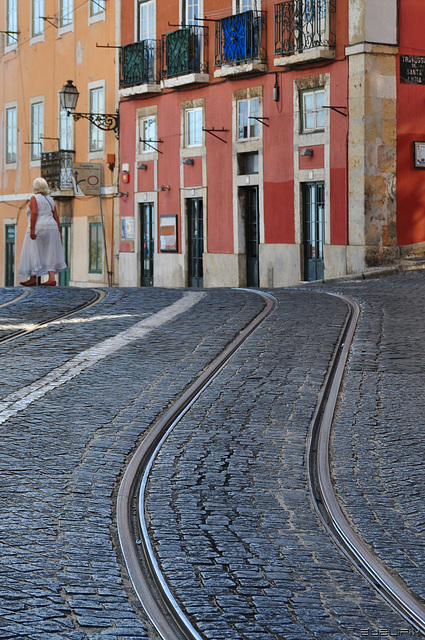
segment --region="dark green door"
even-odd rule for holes
[[[153,203],[145,203],[141,205],[141,237],[142,259],[142,264],[141,285],[144,286],[149,287],[153,286],[154,266],[154,207]]]
[[[303,186],[303,216],[304,238],[304,280],[311,281],[323,279],[324,275],[324,247],[325,215],[325,186],[323,182],[305,183]]]
[[[68,222],[61,225],[62,235],[62,244],[64,252],[65,261],[67,265],[67,268],[59,273],[59,282],[60,286],[69,286],[71,267],[71,226]]]
[[[188,231],[188,287],[203,287],[203,281],[203,200],[199,198],[187,199]]]
[[[246,241],[246,249],[247,287],[259,287],[259,218],[258,195],[258,187],[245,187],[245,219]]]
[[[15,246],[16,230],[14,224],[5,225],[5,286],[14,286],[15,282]]]

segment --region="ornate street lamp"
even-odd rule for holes
[[[74,122],[82,118],[83,118],[88,120],[98,128],[105,131],[115,130],[116,137],[119,137],[119,113],[118,111],[114,114],[84,113],[77,113],[74,111],[79,97],[79,93],[72,80],[68,80],[59,93],[60,99],[60,105],[62,110],[66,111],[68,115],[72,115]]]

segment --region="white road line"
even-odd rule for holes
[[[52,390],[61,386],[77,376],[86,369],[132,342],[145,336],[165,323],[188,310],[202,299],[207,294],[198,292],[189,292],[170,306],[143,320],[113,337],[107,339],[82,352],[35,382],[12,393],[0,402],[0,425]]]

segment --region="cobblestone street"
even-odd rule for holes
[[[362,312],[347,372],[332,441],[333,470],[339,497],[354,527],[419,596],[425,597],[423,579],[425,523],[423,465],[425,270],[372,280],[344,282],[273,291],[280,305],[244,344],[167,439],[152,470],[147,503],[150,531],[165,575],[175,596],[207,640],[286,640],[359,638],[369,636],[417,634],[350,566],[319,523],[310,503],[305,467],[306,440],[317,397],[348,310],[344,302],[324,291],[343,293],[360,301]],[[0,472],[1,535],[0,638],[50,640],[158,638],[132,592],[122,561],[115,528],[115,501],[120,479],[127,463],[148,428],[265,305],[255,292],[224,290],[109,289],[103,302],[1,347],[2,373]],[[57,288],[53,291],[36,291],[26,299],[0,309],[1,332],[73,307],[75,297],[90,298],[90,291]],[[18,290],[0,289],[0,304],[12,300]]]

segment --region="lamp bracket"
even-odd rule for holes
[[[118,111],[114,114],[81,113],[77,113],[68,111],[68,115],[72,115],[74,121],[78,121],[78,120],[83,118],[88,120],[98,128],[105,131],[114,131],[117,138],[119,137],[119,113]]]

